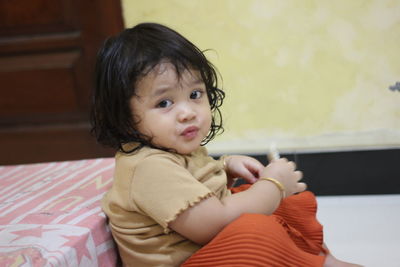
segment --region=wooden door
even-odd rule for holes
[[[54,161],[111,156],[114,152],[98,145],[89,133],[90,126],[88,122],[95,56],[100,45],[106,37],[117,33],[124,28],[120,2],[115,0],[0,0],[0,165],[34,162]]]

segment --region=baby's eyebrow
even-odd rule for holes
[[[168,92],[169,91],[173,90],[174,88],[167,86],[163,87],[161,87],[154,90],[151,95],[153,97],[157,97],[162,95]],[[204,84],[203,80],[199,78],[200,79],[193,80],[191,83],[190,81],[190,86],[200,86]]]
[[[162,87],[164,88],[159,88],[155,90],[152,94],[153,98],[154,97],[160,96],[171,90],[173,88],[167,87]]]
[[[197,78],[199,79],[194,80],[189,83],[189,85],[193,87],[198,86],[200,86],[204,84],[204,82],[201,78]]]

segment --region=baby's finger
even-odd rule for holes
[[[290,166],[292,170],[296,170],[296,163],[292,161],[289,161],[288,163]]]
[[[250,183],[254,183],[256,182],[259,175],[256,171],[253,174],[253,170],[244,168],[241,172],[241,178],[243,178],[246,182]]]
[[[307,189],[307,185],[305,183],[301,182],[297,184],[297,188],[298,188],[297,192],[302,192],[306,190]]]
[[[297,180],[298,181],[300,181],[303,177],[303,172],[301,171],[295,171],[294,173]]]
[[[246,168],[253,174],[258,177],[260,176],[263,171],[265,167],[263,164],[256,160],[253,160],[246,163],[245,164]]]

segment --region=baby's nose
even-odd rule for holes
[[[184,104],[183,106],[182,104],[178,112],[178,117],[179,121],[183,122],[185,121],[189,121],[195,118],[196,116],[196,112],[194,108],[187,104]]]

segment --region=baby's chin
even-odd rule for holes
[[[167,151],[183,155],[188,155],[196,151],[201,146],[200,143],[198,144],[189,145],[183,146],[169,145],[153,143],[153,145],[157,148]]]
[[[185,147],[179,147],[171,148],[171,150],[172,150],[179,154],[184,155],[188,155],[196,151],[200,146],[200,144],[199,144],[195,146]]]
[[[182,140],[177,140],[174,142],[170,140],[167,142],[158,142],[156,141],[161,141],[156,138],[155,137],[152,141],[155,146],[164,150],[172,152],[183,155],[188,155],[194,152],[201,147],[202,140],[205,139],[196,138],[196,140],[193,140],[189,142],[179,142]]]
[[[196,150],[200,148],[200,141],[198,144],[194,144],[183,146],[175,146],[171,149],[174,150],[179,154],[186,155],[187,155],[191,154],[196,151]]]

